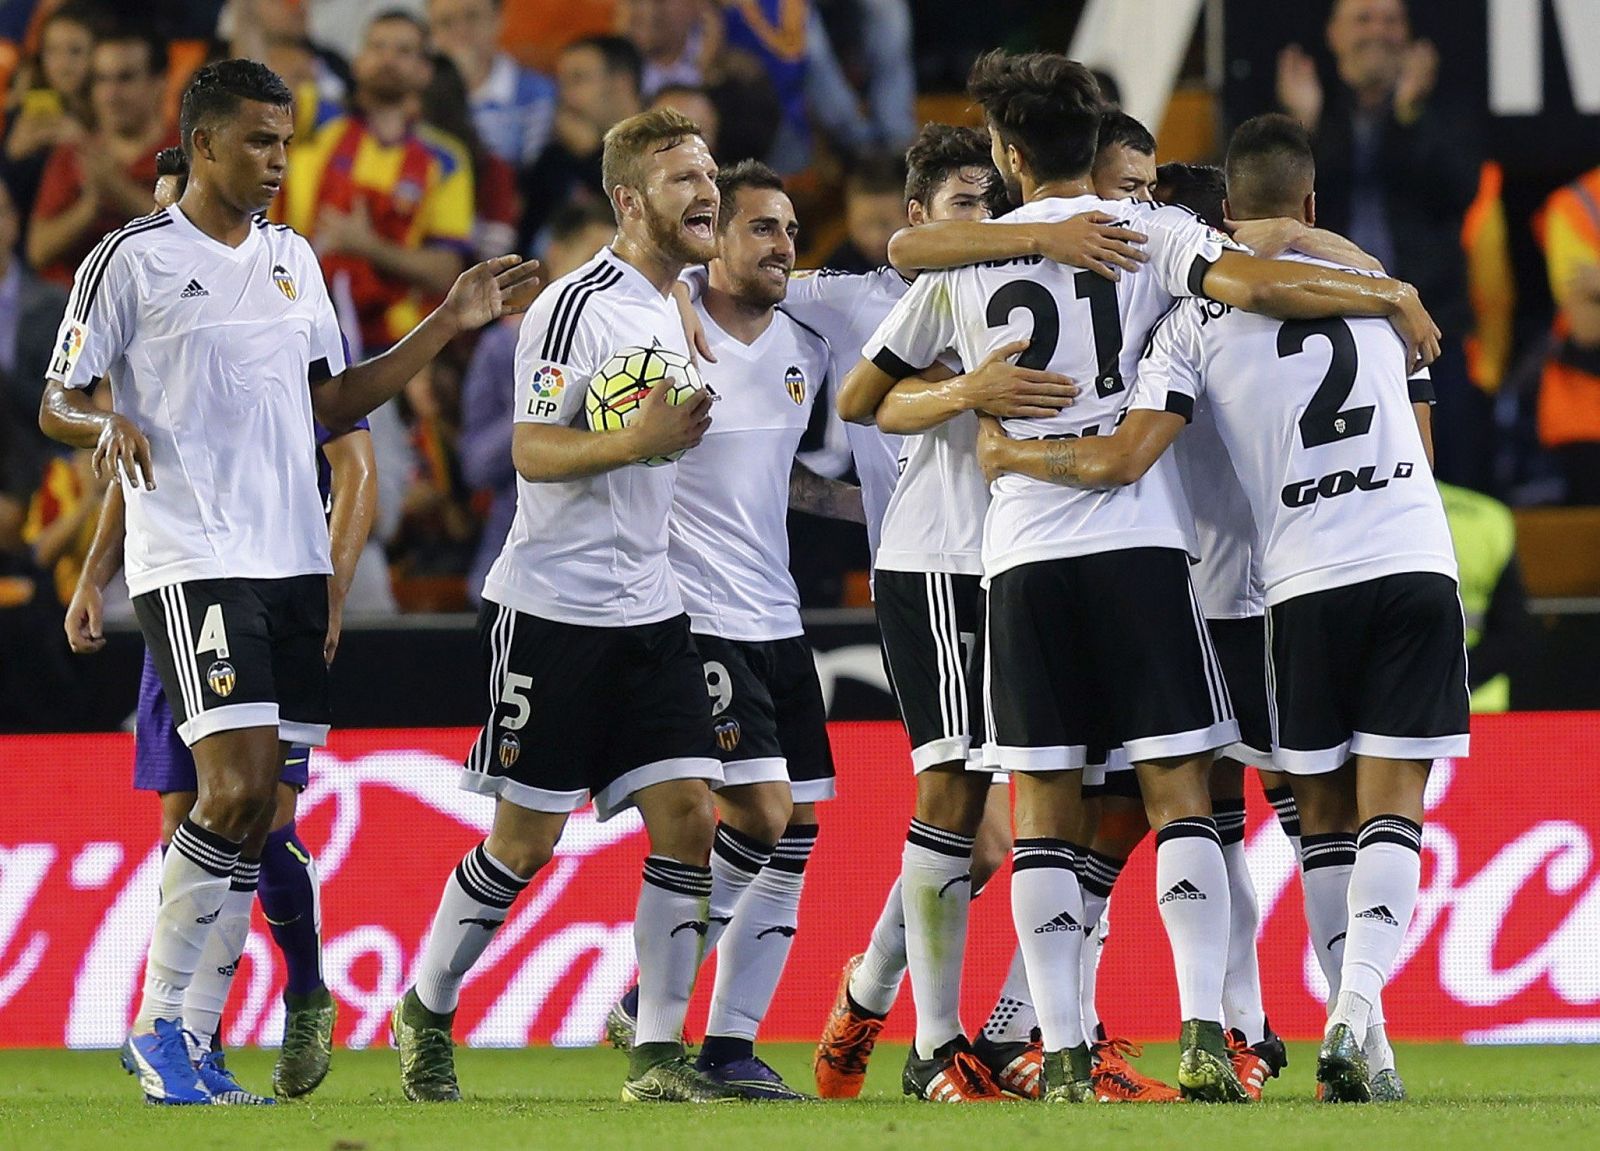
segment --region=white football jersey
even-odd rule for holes
[[[564,623],[612,627],[658,622],[682,613],[682,603],[667,560],[668,526],[677,467],[671,463],[654,466],[634,464],[594,476],[562,482],[532,483],[518,477],[516,513],[506,543],[486,578],[483,598],[523,612]],[[588,427],[583,398],[589,381],[617,350],[629,346],[660,346],[687,357],[688,349],[677,307],[636,269],[605,248],[583,266],[544,288],[521,322],[515,358],[515,421]]]
[[[79,389],[109,376],[115,410],[130,419],[150,441],[154,490],[126,484],[125,572],[130,595],[140,595],[182,581],[223,578],[278,578],[331,572],[329,537],[319,492],[309,379],[326,379],[346,370],[344,345],[316,256],[303,236],[258,218],[236,248],[205,235],[175,206],[110,232],[79,267],[46,377]]]
[[[1134,406],[1180,412],[1188,400],[1205,396],[1249,502],[1262,545],[1261,564],[1267,605],[1309,593],[1405,572],[1433,572],[1456,578],[1457,569],[1448,525],[1416,424],[1406,370],[1406,348],[1389,323],[1381,319],[1274,320],[1206,300],[1186,301],[1159,327],[1141,371]]]
[[[1032,257],[985,263],[922,276],[901,306],[899,330],[886,336],[879,366],[898,376],[923,369],[949,347],[965,365],[978,364],[997,347],[1024,337],[1032,342],[1017,362],[1065,374],[1084,389],[1073,405],[1048,420],[1005,420],[1006,432],[1017,439],[1064,438],[1112,433],[1126,400],[1148,332],[1177,297],[1198,293],[1205,271],[1230,243],[1184,209],[1081,196],[1034,201],[1003,217],[1006,222],[1053,222],[1098,210],[1147,235],[1148,264],[1114,283],[1090,272]],[[987,577],[1028,562],[1134,547],[1195,548],[1192,524],[1173,461],[1162,460],[1137,484],[1110,491],[1077,490],[1013,474],[998,479],[983,534],[983,571]]]
[[[892,268],[882,267],[868,273],[854,274],[829,271],[803,271],[792,274],[785,301],[780,307],[825,338],[832,352],[831,374],[836,387],[855,365],[867,340],[909,287],[909,281]],[[876,567],[884,517],[898,480],[901,437],[881,432],[875,425],[845,424],[833,409],[829,414],[830,422],[843,425],[862,491],[870,554]]]
[[[903,437],[898,464],[900,476],[885,516],[876,566],[885,570],[982,575],[983,519],[989,505],[989,486],[976,460],[977,415],[966,410],[924,433]],[[921,362],[928,344],[920,344],[916,334],[926,330],[917,313],[940,310],[944,293],[939,287],[925,287],[932,277],[925,272],[879,326],[862,350],[863,357],[876,362],[886,355],[898,363],[918,363],[921,372],[935,361]],[[947,348],[937,350],[947,366],[959,371],[960,362],[946,355]]]
[[[1250,503],[1239,481],[1206,398],[1196,400],[1191,423],[1173,444],[1172,451],[1193,513],[1199,560],[1191,569],[1191,578],[1205,619],[1233,619],[1259,617],[1265,612],[1256,531]],[[1136,385],[1135,398],[1142,393]]]
[[[669,557],[694,632],[739,641],[766,641],[803,635],[798,592],[789,570],[787,516],[792,465],[816,402],[826,402],[830,352],[822,338],[779,310],[756,341],[746,345],[720,328],[700,302],[695,305],[717,360],[700,364],[701,377],[716,394],[712,426],[700,445],[680,459],[672,511]]]

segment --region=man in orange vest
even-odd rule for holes
[[[1555,454],[1565,478],[1568,504],[1600,505],[1600,170],[1599,166],[1551,195],[1534,224],[1545,253],[1551,293],[1558,306],[1551,349],[1543,372],[1538,408],[1538,429],[1541,442]]]

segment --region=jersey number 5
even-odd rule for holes
[[[1344,319],[1333,318],[1318,320],[1296,320],[1284,322],[1278,333],[1277,352],[1280,359],[1301,353],[1310,337],[1322,336],[1330,343],[1331,355],[1327,372],[1299,420],[1302,445],[1309,449],[1368,434],[1374,421],[1375,405],[1341,410],[1354,385],[1357,368],[1357,350],[1353,334]]]
[[[1054,297],[1048,289],[1035,281],[1015,280],[1003,285],[991,298],[986,309],[986,320],[990,329],[1006,325],[1015,309],[1028,310],[1034,322],[1030,345],[1017,359],[1018,366],[1042,371],[1047,370],[1056,350],[1060,336],[1060,313]],[[1114,283],[1089,271],[1080,271],[1073,276],[1076,298],[1089,301],[1096,367],[1096,394],[1103,399],[1123,391],[1125,386],[1118,367],[1124,339]]]

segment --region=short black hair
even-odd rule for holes
[[[719,171],[716,180],[720,198],[717,226],[719,232],[726,230],[737,210],[737,193],[744,188],[785,191],[783,180],[775,170],[759,160],[745,159]]]
[[[136,24],[127,20],[119,20],[95,31],[94,48],[109,44],[136,43],[144,46],[147,53],[148,72],[152,75],[165,75],[169,66],[169,53],[167,40],[146,24]]]
[[[555,242],[564,242],[575,237],[585,229],[592,226],[605,226],[615,231],[616,223],[612,207],[608,201],[593,199],[581,199],[566,202],[550,214],[547,226],[548,237]]]
[[[1102,105],[1104,109],[1108,110],[1120,108],[1122,101],[1120,86],[1115,77],[1108,71],[1102,68],[1092,68],[1090,70],[1097,83],[1100,92]]]
[[[1083,176],[1089,172],[1094,158],[1102,112],[1100,89],[1091,72],[1084,65],[1057,54],[1039,52],[1015,55],[997,49],[980,56],[968,77],[967,92],[982,107],[988,123],[1004,144],[1017,148],[1037,181]]]
[[[562,49],[563,53],[585,48],[594,50],[601,56],[605,69],[611,73],[625,72],[630,75],[635,91],[642,91],[644,61],[639,49],[631,40],[623,36],[606,34],[587,36],[572,41]]]
[[[1156,198],[1160,203],[1180,205],[1190,210],[1209,226],[1220,231],[1224,228],[1223,202],[1226,191],[1223,169],[1213,165],[1172,162],[1160,166],[1157,171]]]
[[[1156,140],[1150,131],[1138,120],[1119,109],[1111,108],[1103,112],[1097,135],[1096,155],[1113,146],[1121,145],[1143,155],[1153,156],[1156,151]]]
[[[187,156],[192,145],[192,135],[196,128],[204,124],[233,116],[245,100],[287,108],[292,106],[292,93],[283,80],[267,66],[255,61],[235,58],[208,64],[199,70],[183,94],[180,113],[181,146]]]
[[[1255,117],[1240,124],[1230,140],[1224,164],[1228,198],[1235,211],[1253,218],[1293,213],[1307,194],[1313,190],[1315,178],[1315,159],[1309,135],[1298,121],[1287,115],[1272,113]]]
[[[188,158],[181,147],[174,146],[161,149],[155,156],[156,177],[182,176],[187,177],[189,170]]]
[[[990,142],[986,134],[975,128],[938,123],[928,123],[905,154],[906,170],[904,197],[907,204],[915,200],[927,208],[940,186],[952,175],[966,168],[978,167],[985,171],[991,192],[1002,183],[993,167]],[[991,211],[995,208],[991,195]]]
[[[399,8],[389,8],[375,14],[368,20],[366,28],[370,29],[378,24],[398,21],[408,23],[419,32],[425,43],[430,39],[430,29],[426,20],[414,12]]]
[[[907,165],[905,157],[897,154],[870,153],[860,157],[850,168],[845,177],[845,190],[847,195],[892,195],[898,197],[903,194],[907,178]]]

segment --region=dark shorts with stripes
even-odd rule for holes
[[[1241,732],[1240,741],[1219,753],[1240,763],[1270,770],[1272,739],[1267,696],[1265,622],[1264,615],[1241,618],[1216,618],[1208,620],[1208,626],[1223,672]]]
[[[1239,737],[1222,672],[1189,578],[1187,555],[1179,549],[1137,548],[1025,564],[997,574],[990,583],[987,611],[988,704],[999,768],[1010,771],[1038,772],[1082,769],[1097,748],[1124,746],[1132,763],[1192,755],[1234,743]]]
[[[603,819],[630,805],[634,792],[664,781],[693,778],[720,785],[723,773],[714,752],[711,706],[701,660],[692,642],[687,615],[644,625],[605,627],[561,623],[484,601],[479,618],[479,635],[491,716],[468,753],[461,779],[462,788],[492,795],[530,810],[557,813],[576,811],[592,798]]]
[[[186,581],[134,597],[135,612],[171,712],[171,722],[186,746],[217,732],[257,727],[276,727],[282,741],[317,746],[325,744],[331,718],[328,672],[322,653],[328,625],[327,576],[306,575],[276,579],[239,578]]]
[[[981,647],[982,593],[979,576],[947,573],[891,571],[879,568],[874,575],[875,606],[893,689],[910,739],[914,771],[919,772],[941,764],[960,762],[976,766],[984,741]]]

